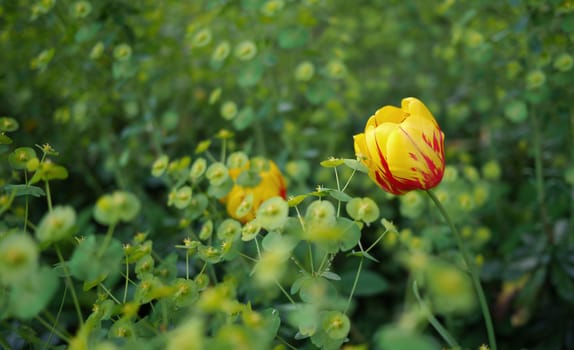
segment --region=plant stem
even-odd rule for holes
[[[112,239],[114,230],[115,228],[115,224],[111,224],[108,228],[106,235],[98,253],[97,257],[100,258],[103,256],[110,243]]]
[[[377,240],[370,245],[364,252],[367,253],[379,243],[389,231],[387,230],[385,230],[377,239]]]
[[[333,167],[335,175],[337,188],[338,191],[341,191],[340,182],[338,174],[337,167]],[[342,201],[338,200],[337,211],[337,217],[341,216],[340,215],[341,206],[341,202]]]
[[[128,257],[126,254],[125,260],[126,270],[125,274],[126,274],[125,280],[124,291],[122,300],[122,304],[124,304],[126,303],[128,290],[129,284],[129,266]]]
[[[99,283],[99,287],[103,289],[106,293],[116,304],[120,305],[122,304],[111,292],[108,288],[107,289],[103,283]]]
[[[416,279],[413,283],[413,293],[416,298],[423,313],[429,322],[441,336],[448,344],[452,348],[460,348],[460,346],[455,339],[441,323],[435,317],[421,298],[419,293],[417,284]]]
[[[449,226],[454,235],[459,249],[470,273],[473,284],[478,297],[485,323],[489,341],[490,350],[497,350],[495,335],[492,320],[484,292],[480,282],[480,279],[474,263],[470,258],[470,256],[462,239],[460,233],[449,216],[444,207],[433,192],[428,189],[426,192],[434,203]]]
[[[53,328],[56,328],[59,322],[60,316],[61,316],[65,300],[67,296],[67,288],[64,288],[64,292],[59,306],[57,315],[56,316],[54,320],[53,318]],[[48,338],[46,342],[46,344],[50,344],[51,342],[52,337],[55,333],[51,331]],[[48,311],[44,312],[48,315],[50,315]]]
[[[80,325],[82,327],[84,322],[83,318],[80,305],[74,288],[72,278],[71,280],[71,275],[69,271],[60,249],[57,243],[55,246],[57,255],[62,266],[64,270],[66,283],[71,292],[72,298]]]
[[[290,303],[294,305],[296,304],[292,297],[289,294],[282,286],[279,282],[278,280],[274,280],[275,284],[276,284],[283,294],[289,301]]]
[[[50,190],[49,181],[45,181],[45,190],[47,199],[47,203],[49,211],[51,212],[52,210],[52,203],[51,194]]]
[[[363,262],[363,257],[361,257],[359,263],[359,264],[353,285],[346,305],[344,313],[346,314],[349,308],[354,294],[356,289],[362,268]]]
[[[26,232],[27,232],[27,226],[29,214],[29,196],[25,196],[25,207],[24,224],[23,231]],[[25,182],[26,186],[28,187],[30,186],[29,183],[27,170],[24,170]]]
[[[49,323],[39,316],[36,316],[35,319],[39,322],[45,327],[53,333],[57,335],[61,339],[67,342],[68,343],[70,342],[70,338],[66,336],[62,333],[53,325]],[[7,350],[10,347],[6,347]]]

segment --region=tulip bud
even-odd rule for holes
[[[386,106],[378,110],[368,121],[364,132],[354,136],[355,151],[360,160],[369,170],[369,176],[384,190],[393,194],[398,195],[417,189],[428,190],[438,185],[443,177],[445,166],[444,135],[432,114],[422,102],[415,98],[410,97],[402,100],[402,107]]]

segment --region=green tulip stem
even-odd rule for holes
[[[489,341],[490,350],[497,350],[495,335],[492,320],[486,299],[475,264],[470,258],[469,254],[458,230],[442,204],[433,192],[428,189],[426,192],[434,203],[449,226],[454,236],[459,249],[462,254],[465,263],[469,271],[476,292],[478,297],[485,323]]]

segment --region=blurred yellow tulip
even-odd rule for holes
[[[232,217],[244,223],[254,219],[258,208],[267,199],[278,196],[286,199],[286,188],[285,181],[281,172],[277,166],[273,161],[262,158],[253,158],[241,167],[229,169],[229,173],[235,184],[229,193],[223,200],[226,205],[227,212]],[[253,185],[238,184],[238,180],[242,173],[246,172],[258,175],[258,179],[252,179]]]

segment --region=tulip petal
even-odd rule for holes
[[[413,97],[403,98],[401,105],[402,109],[408,113],[413,116],[419,116],[432,121],[435,126],[439,126],[436,120],[432,114],[428,109],[424,103],[416,98]]]
[[[417,145],[418,149],[425,154],[426,154],[431,158],[432,162],[438,166],[444,162],[444,136],[439,127],[430,120],[417,115],[408,118],[401,126]]]
[[[368,127],[365,133],[365,140],[367,151],[370,157],[370,163],[365,163],[369,169],[369,176],[384,189],[389,192],[395,194],[401,194],[405,191],[402,191],[403,184],[394,177],[389,166],[389,164],[385,154],[387,146],[386,146],[389,135],[399,131],[400,124],[384,123],[376,127]]]
[[[373,126],[378,126],[384,123],[393,123],[398,124],[404,121],[407,115],[403,110],[394,106],[384,106],[376,111],[375,115],[370,118],[367,123],[366,127]]]
[[[365,136],[364,132],[360,134],[354,135],[353,140],[354,138],[354,144],[355,154],[360,158],[365,158],[369,159],[370,158],[366,145]]]
[[[435,152],[431,143],[427,143],[426,139],[437,138],[434,136],[429,136],[414,129],[401,128],[400,131],[393,133],[389,138],[387,145],[386,153],[391,172],[394,177],[407,184],[415,184],[414,188],[427,189],[431,188],[437,185],[442,178],[444,171],[444,157],[442,153]],[[437,132],[442,140],[442,134],[437,129]]]

